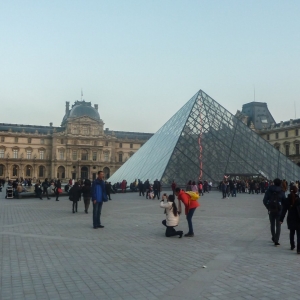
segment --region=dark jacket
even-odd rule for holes
[[[79,201],[81,194],[81,188],[78,186],[74,185],[71,189],[70,188],[69,195],[72,196],[72,201],[74,202]]]
[[[263,203],[267,209],[268,211],[269,209],[269,202],[273,193],[276,192],[279,194],[278,199],[282,207],[285,200],[286,199],[285,194],[282,190],[282,188],[274,185],[273,185],[269,187],[265,194],[263,201]],[[276,214],[279,216],[280,216],[282,211],[280,211]]]
[[[84,185],[81,190],[82,194],[84,198],[91,198],[91,186],[86,186]]]
[[[92,188],[92,201],[96,200],[99,203],[103,202],[107,202],[108,200],[105,187],[105,184],[103,180],[99,180],[97,177],[97,179],[93,181]]]
[[[286,212],[288,212],[287,221],[288,229],[293,230],[300,230],[300,218],[297,209],[297,204],[299,204],[299,198],[297,194],[296,196],[296,200],[294,205],[292,207],[292,201],[291,194],[289,194],[287,198],[285,200],[283,205],[283,209],[281,214],[280,221],[283,222],[286,214]]]

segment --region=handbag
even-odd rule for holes
[[[62,189],[60,188],[58,188],[57,191],[58,193],[62,193]]]
[[[73,195],[69,195],[69,200],[72,201],[73,201]]]

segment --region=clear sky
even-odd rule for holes
[[[99,110],[106,127],[116,130],[155,132],[200,89],[205,92],[234,114],[245,103],[253,101],[255,85],[256,101],[266,102],[277,123],[295,117],[294,103],[296,103],[297,119],[300,117],[300,0],[282,0],[239,1],[229,0],[190,1],[164,0],[126,0],[120,1],[82,0],[20,1],[0,1],[0,100],[0,122],[42,125],[52,122],[59,127],[65,111],[65,102],[79,100],[82,87],[85,100],[99,105]]]

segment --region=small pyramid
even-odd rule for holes
[[[164,125],[124,164],[109,179],[112,183],[119,182],[125,179],[130,183],[138,179],[144,181],[148,179],[152,182],[157,178],[165,186],[170,186],[173,180],[179,185],[185,186],[188,180],[210,180],[215,183],[223,179],[224,174],[246,175],[260,175],[269,179],[279,178],[293,181],[300,178],[300,168],[251,129],[205,93],[201,89]]]

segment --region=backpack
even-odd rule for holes
[[[268,205],[268,209],[270,212],[271,213],[279,213],[282,209],[282,205],[279,199],[279,192],[273,192],[271,195]]]
[[[190,200],[192,201],[196,201],[200,198],[198,193],[190,191],[186,191],[188,192],[184,192],[190,196]]]

